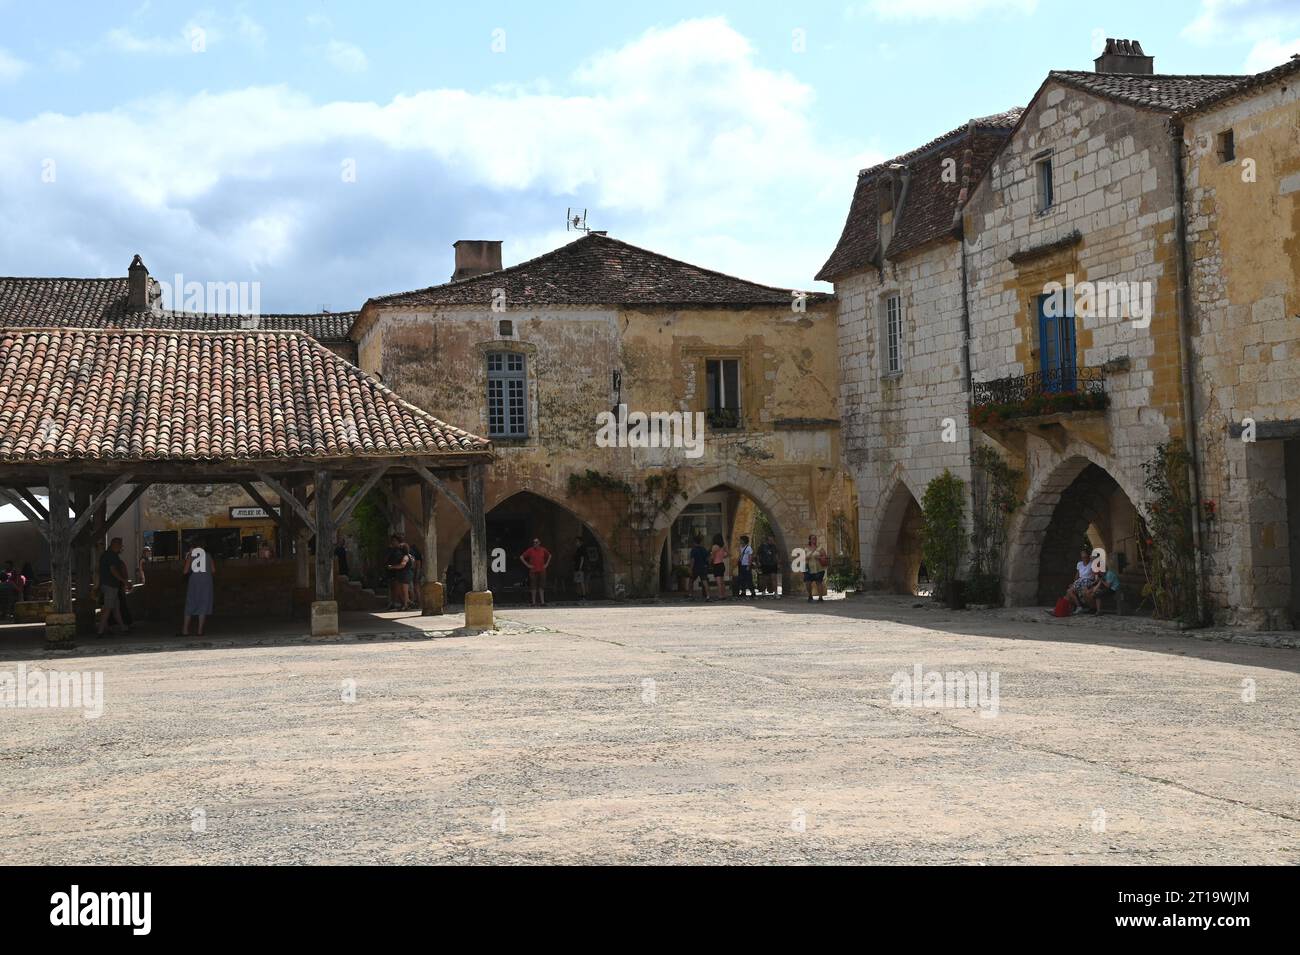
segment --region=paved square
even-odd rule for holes
[[[41,666],[104,672],[105,703],[98,720],[71,710],[0,709],[0,834],[17,858],[44,863],[796,862],[1043,863],[1300,863],[1300,735],[1295,704],[1300,688],[1300,652],[1080,627],[1046,619],[1040,624],[884,602],[836,601],[816,606],[789,601],[754,604],[601,606],[503,611],[510,629],[481,635],[97,654],[40,660]],[[997,717],[971,710],[891,706],[891,675],[923,668],[998,676]],[[355,702],[344,701],[345,681],[355,681]]]

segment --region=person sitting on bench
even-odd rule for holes
[[[1093,607],[1093,613],[1100,614],[1102,601],[1105,597],[1114,596],[1118,603],[1121,586],[1118,574],[1112,569],[1108,569],[1104,574],[1096,577],[1094,582],[1086,593],[1086,597]]]

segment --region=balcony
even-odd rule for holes
[[[742,426],[739,408],[710,408],[705,412],[707,425],[710,430],[739,430]]]
[[[970,416],[971,424],[1011,449],[1023,454],[1026,434],[1033,434],[1043,438],[1060,452],[1075,438],[1082,439],[1105,453],[1109,453],[1109,440],[1106,428],[1106,410],[1109,404],[1103,369],[1093,366],[1049,372],[1039,372],[974,383]]]

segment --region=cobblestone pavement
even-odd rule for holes
[[[91,720],[74,709],[0,709],[0,831],[13,861],[79,863],[617,862],[1300,863],[1300,651],[1212,642],[1166,633],[938,610],[898,600],[789,602],[564,607],[503,610],[504,630],[469,637],[451,630],[371,641],[277,643],[102,653],[0,662],[0,673],[40,667],[103,673],[103,715]],[[899,706],[918,666],[922,691],[945,703],[929,672],[972,673],[985,692],[974,707]]]

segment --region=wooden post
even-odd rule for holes
[[[95,569],[92,536],[88,529],[80,538],[72,542],[73,552],[73,572],[75,579],[76,598],[74,604],[77,634],[88,635],[95,629],[94,573]],[[84,481],[77,481],[73,487],[74,508],[79,516],[89,505],[91,498],[90,489]]]
[[[423,535],[423,577],[420,590],[422,611],[425,615],[442,613],[444,598],[443,588],[439,576],[436,517],[437,491],[426,482],[421,482],[421,503]]]
[[[472,465],[466,480],[466,489],[467,503],[470,513],[472,585],[475,592],[486,592],[488,588],[488,560],[486,534],[484,491],[484,471],[482,465]]]
[[[405,535],[405,522],[400,501],[400,487],[397,482],[396,478],[389,478],[387,482],[388,490],[386,497],[388,504],[389,534]]]
[[[296,586],[302,591],[306,592],[310,585],[310,577],[308,559],[308,551],[309,531],[295,512],[293,526],[294,530],[296,573]],[[290,493],[301,499],[306,486],[304,481],[298,480],[286,488]],[[286,510],[291,511],[295,510],[288,503],[282,501],[282,512]]]
[[[71,503],[70,478],[67,470],[51,469],[48,480],[49,502],[49,540],[50,546],[53,607],[46,620],[46,636],[49,641],[70,641],[75,635],[76,619],[72,611],[71,584],[71,523],[69,509]]]
[[[492,595],[488,588],[488,577],[485,508],[485,470],[482,464],[471,465],[465,480],[465,492],[470,521],[472,582],[473,592],[465,596],[465,623],[467,628],[477,629],[494,628]]]
[[[337,635],[339,631],[338,618],[338,606],[334,596],[334,557],[333,553],[335,532],[332,510],[332,477],[327,470],[317,470],[314,475],[315,509],[315,601],[311,607],[311,632],[313,636]]]

